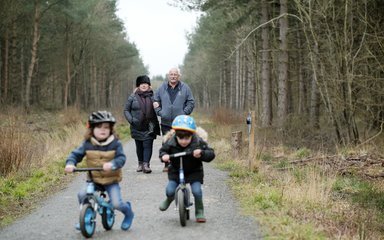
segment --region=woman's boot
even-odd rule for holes
[[[142,172],[143,170],[143,162],[139,162],[138,164],[138,168],[137,168],[136,172]]]
[[[151,173],[152,171],[150,168],[149,163],[145,162],[143,165],[143,172],[146,173]]]
[[[170,205],[171,203],[174,199],[174,197],[168,197],[160,204],[159,209],[162,211],[166,211]]]
[[[196,199],[195,197],[195,214],[196,222],[202,223],[206,222],[206,219],[204,215],[204,211],[203,200],[201,199]]]

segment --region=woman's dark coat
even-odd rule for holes
[[[150,100],[150,105],[149,109],[150,113],[145,114],[142,101],[138,93],[141,93],[138,91],[136,91],[129,96],[125,105],[124,113],[126,120],[130,123],[131,137],[134,139],[142,141],[150,139],[155,139],[156,135],[160,135],[160,129],[158,120],[155,112],[153,108],[153,91],[149,90],[146,94]],[[150,123],[154,126],[152,133],[149,131]]]

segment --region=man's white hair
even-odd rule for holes
[[[176,70],[178,72],[179,76],[181,76],[181,72],[179,68],[177,67],[171,67],[169,71],[168,70],[168,75],[171,70]]]

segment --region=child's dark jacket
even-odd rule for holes
[[[176,136],[173,132],[169,132],[165,137],[165,140],[162,145],[160,149],[159,154],[160,160],[163,155],[168,154],[172,154],[185,151],[192,151],[196,149],[202,149],[202,154],[200,158],[196,158],[190,155],[183,157],[183,164],[185,179],[187,183],[199,181],[203,184],[204,175],[203,164],[202,162],[210,162],[215,158],[215,154],[213,149],[208,146],[207,142],[202,139],[199,135],[195,134],[192,137],[191,143],[185,148],[181,147],[177,142]],[[179,182],[179,172],[180,162],[179,158],[171,158],[171,162],[168,168],[168,179],[174,181]]]

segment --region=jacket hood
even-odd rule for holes
[[[199,127],[196,128],[196,132],[195,134],[201,138],[206,142],[208,141],[208,134],[203,128]],[[164,134],[163,141],[164,142],[165,142],[171,138],[175,135],[175,130],[171,129],[165,136]]]

